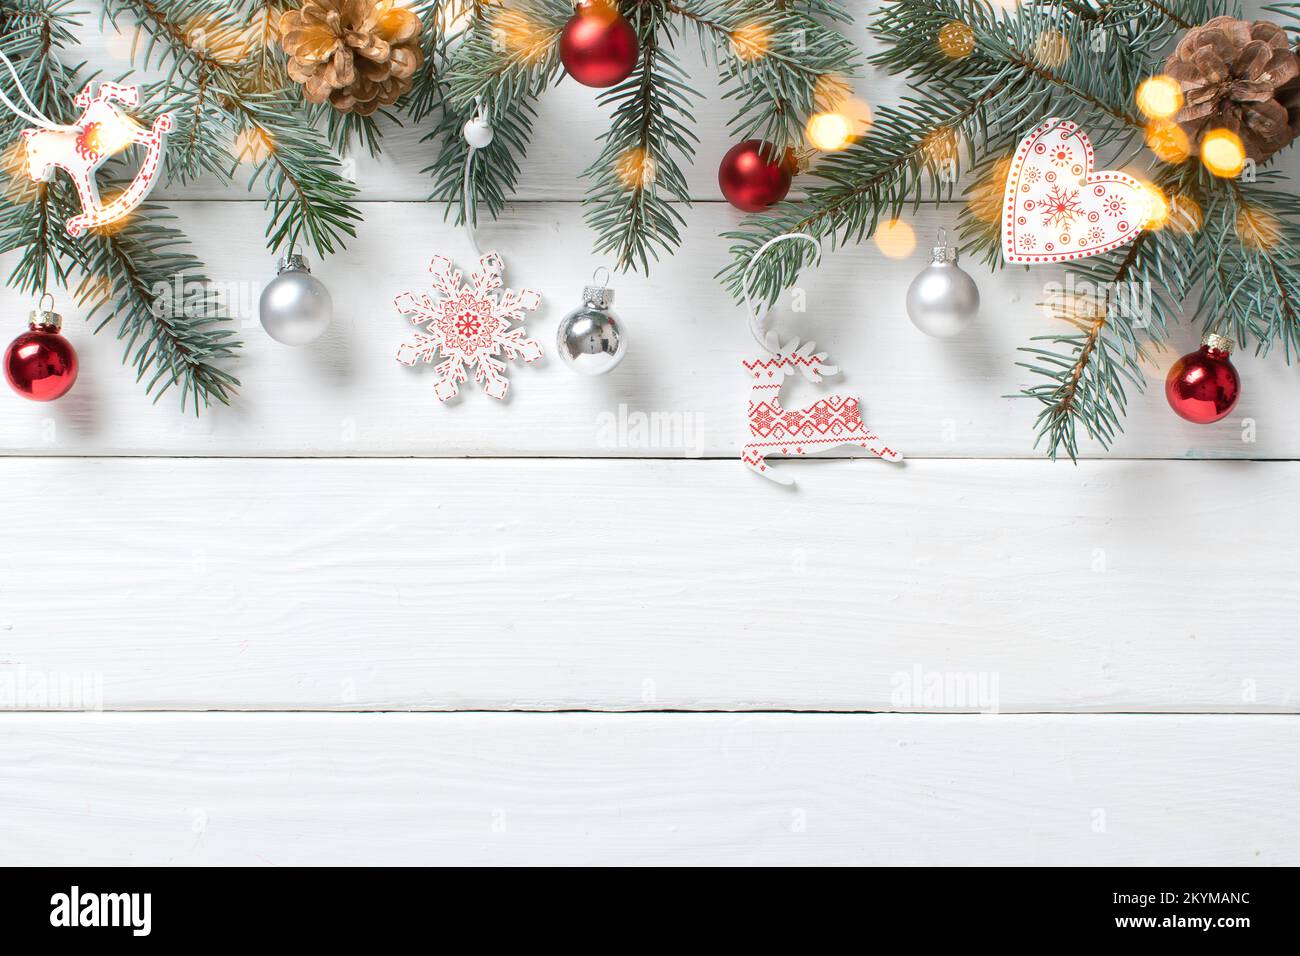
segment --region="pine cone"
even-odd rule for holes
[[[1175,118],[1197,149],[1204,134],[1215,129],[1227,129],[1240,136],[1249,158],[1261,163],[1300,136],[1300,59],[1289,46],[1285,30],[1267,21],[1249,22],[1221,15],[1186,33],[1165,65],[1164,72],[1181,83],[1185,104]]]
[[[421,23],[416,15],[390,0],[305,0],[300,10],[287,10],[280,19],[281,46],[289,56],[288,75],[303,86],[304,96],[312,103],[330,102],[337,111],[369,115],[382,106],[391,105],[412,86],[412,78],[424,60],[420,42]]]

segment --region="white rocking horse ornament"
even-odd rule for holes
[[[6,103],[23,117],[42,128],[24,130],[28,175],[37,182],[52,180],[56,168],[62,169],[72,178],[84,212],[67,220],[66,230],[70,236],[79,237],[89,229],[109,225],[126,217],[138,207],[150,193],[161,170],[166,135],[173,125],[171,113],[158,116],[149,129],[141,126],[117,104],[133,107],[139,104],[139,87],[103,82],[92,96],[90,84],[74,100],[83,112],[73,125],[55,124],[38,111],[33,118]],[[135,177],[122,192],[106,203],[101,200],[95,173],[110,157],[132,144],[144,146],[145,154]]]

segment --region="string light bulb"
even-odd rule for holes
[[[1206,168],[1214,175],[1221,178],[1234,178],[1242,172],[1246,163],[1246,153],[1240,137],[1235,133],[1226,129],[1210,130],[1202,139],[1201,148],[1201,159]]]
[[[854,140],[853,124],[847,116],[837,112],[819,112],[810,117],[806,126],[806,131],[809,142],[817,149],[826,152],[834,152],[846,149]]]
[[[1176,115],[1183,105],[1184,101],[1181,85],[1171,77],[1161,74],[1146,79],[1139,85],[1136,96],[1137,105],[1144,115],[1153,120],[1167,120]]]

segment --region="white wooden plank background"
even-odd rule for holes
[[[1296,799],[1300,721],[1283,717],[1006,717],[787,715],[385,715],[15,715],[0,742],[0,814],[7,823],[0,864],[38,859],[47,864],[636,864],[1182,864],[1262,865],[1300,863],[1300,804]]]
[[[1300,711],[1297,606],[1297,463],[1099,462],[1076,468],[1041,462],[827,462],[796,469],[803,487],[786,495],[731,462],[29,459],[0,462],[13,541],[0,568],[0,657],[33,679],[99,674],[106,708],[467,709],[740,709],[935,710],[934,702],[894,698],[912,671],[981,675],[997,682],[996,706],[1005,711]],[[1207,541],[1215,540],[1213,577],[1197,571]],[[983,701],[951,699],[937,709],[985,710]],[[1278,570],[1262,577],[1261,554]],[[50,579],[68,599],[52,599]]]
[[[782,329],[818,340],[847,374],[832,387],[860,395],[869,421],[903,448],[909,462],[791,462],[799,489],[779,490],[742,471],[744,317],[712,277],[728,260],[718,236],[741,217],[719,200],[713,170],[729,143],[715,85],[690,54],[703,133],[684,250],[645,276],[617,277],[618,307],[633,336],[628,361],[608,380],[579,380],[553,361],[512,371],[513,399],[502,406],[473,393],[451,408],[436,404],[429,376],[392,362],[406,329],[390,298],[422,284],[433,253],[468,258],[468,244],[425,199],[430,148],[412,129],[393,133],[384,158],[349,157],[367,218],[350,249],[316,268],[336,297],[336,327],[314,348],[287,351],[262,335],[253,304],[272,271],[259,202],[211,183],[161,192],[236,307],[246,342],[238,403],[196,419],[144,400],[109,336],[92,337],[69,302],[60,302],[84,366],[75,392],[51,407],[0,399],[0,494],[7,505],[0,555],[0,710],[0,761],[0,863],[1099,863],[1296,864],[1299,683],[1296,373],[1277,358],[1236,357],[1246,389],[1233,417],[1204,429],[1174,419],[1159,389],[1169,354],[1154,361],[1116,449],[1073,467],[1034,459],[1031,404],[1006,398],[1024,384],[1015,349],[1052,326],[1038,308],[1048,273],[972,270],[986,302],[978,329],[950,343],[925,339],[904,318],[903,292],[953,205],[908,214],[919,248],[901,262],[868,245],[835,253],[801,280],[808,311],[782,315]],[[545,343],[596,265],[576,201],[603,122],[589,92],[570,83],[546,92],[516,205],[482,234],[507,256],[512,285],[540,287],[547,303],[530,325]],[[89,16],[82,54],[118,74],[123,46],[98,35]],[[928,699],[914,681],[972,679],[994,703],[952,692]],[[871,105],[898,99],[900,84],[869,72],[857,87]],[[31,303],[4,289],[3,313],[22,317]],[[667,429],[647,437],[638,415]]]

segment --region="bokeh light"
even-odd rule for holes
[[[827,152],[840,151],[850,146],[855,139],[853,125],[849,118],[837,112],[822,112],[811,115],[807,123],[806,130],[809,141],[816,149]]]
[[[1152,184],[1145,184],[1148,209],[1147,217],[1143,224],[1144,228],[1157,231],[1161,230],[1168,224],[1171,213],[1171,203],[1160,188]]]
[[[1069,61],[1071,54],[1071,48],[1067,37],[1061,32],[1054,30],[1047,30],[1037,37],[1033,46],[1033,55],[1039,65],[1049,69],[1059,68]]]
[[[260,128],[249,128],[240,131],[235,138],[235,152],[237,160],[241,163],[255,164],[264,161],[274,150],[274,145],[267,132]]]
[[[1191,197],[1184,194],[1178,194],[1170,198],[1169,227],[1172,231],[1186,235],[1190,235],[1199,231],[1204,222],[1204,214],[1199,204]]]
[[[655,160],[649,152],[641,147],[634,147],[623,154],[616,163],[615,170],[617,177],[627,188],[635,190],[645,189],[654,183],[657,171]]]
[[[731,32],[730,39],[731,49],[737,58],[749,62],[760,59],[767,55],[772,45],[772,33],[768,26],[759,22],[753,22],[743,25]]]
[[[965,23],[954,20],[944,25],[940,30],[938,37],[938,45],[941,52],[946,56],[952,59],[962,59],[974,52],[976,41],[973,30]]]
[[[991,223],[1000,222],[1007,180],[1012,162],[1012,158],[1008,156],[1000,159],[994,163],[987,174],[969,192],[968,205],[972,214],[982,222]]]
[[[1191,144],[1186,132],[1176,123],[1166,120],[1156,120],[1148,124],[1146,131],[1146,143],[1159,160],[1173,164],[1178,164],[1187,160],[1191,154]]]
[[[916,237],[913,229],[905,220],[893,219],[878,224],[874,234],[875,244],[886,257],[896,259],[907,258],[916,248]]]
[[[1243,245],[1256,251],[1265,252],[1275,247],[1282,238],[1282,226],[1271,213],[1244,204],[1236,217],[1235,228],[1238,236]]]
[[[1180,84],[1171,77],[1162,74],[1148,78],[1140,84],[1136,96],[1137,105],[1145,116],[1154,120],[1168,120],[1174,117],[1183,106],[1184,98]]]
[[[1201,148],[1201,158],[1204,165],[1213,175],[1223,178],[1231,178],[1239,175],[1245,166],[1246,154],[1240,137],[1235,133],[1226,129],[1210,130],[1202,139]]]

